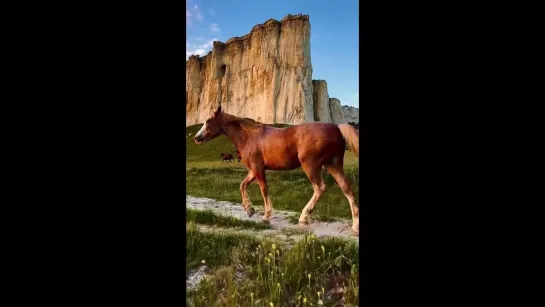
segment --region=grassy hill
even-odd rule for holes
[[[195,144],[193,138],[195,134],[199,131],[203,124],[191,126],[186,128],[186,136],[191,132],[191,136],[186,138],[186,144],[187,162],[204,162],[219,161],[221,152],[236,154],[236,148],[232,143],[225,135],[221,135],[218,137],[208,142],[198,145]]]
[[[236,148],[228,138],[224,134],[210,141],[200,145],[196,145],[193,140],[194,135],[200,130],[203,124],[199,124],[192,126],[186,128],[186,137],[191,132],[191,136],[186,138],[186,150],[188,167],[197,162],[220,162],[220,152],[233,154],[235,158]],[[282,124],[274,124],[273,127],[287,127],[290,125]],[[203,166],[208,164],[206,163]]]

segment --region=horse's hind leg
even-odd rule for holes
[[[308,224],[310,215],[314,208],[317,203],[326,190],[326,186],[323,179],[321,172],[321,165],[316,166],[303,163],[302,167],[312,184],[314,192],[312,197],[303,209],[299,219],[299,224]]]
[[[352,228],[353,232],[357,235],[359,234],[359,208],[355,200],[353,193],[351,189],[349,180],[345,176],[342,164],[333,164],[329,165],[325,165],[328,171],[334,178],[348,200],[352,212],[353,224]]]
[[[255,213],[255,209],[252,206],[251,200],[249,198],[247,194],[247,186],[256,178],[253,172],[251,170],[242,182],[240,186],[240,190],[242,198],[242,205],[244,209],[247,213],[250,218]]]

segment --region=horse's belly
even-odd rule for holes
[[[301,166],[300,162],[297,156],[295,155],[278,155],[278,156],[266,159],[264,164],[266,169],[275,170],[290,170],[298,168]]]

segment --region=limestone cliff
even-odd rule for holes
[[[242,37],[234,37],[223,43],[218,41],[214,42],[212,51],[203,57],[191,56],[187,62],[186,80],[187,84],[186,120],[188,126],[204,122],[210,112],[221,103],[223,110],[234,115],[252,118],[263,123],[280,123],[297,124],[314,120],[312,93],[312,70],[310,54],[310,25],[308,15],[288,15],[280,21],[271,19],[254,27],[249,34]]]

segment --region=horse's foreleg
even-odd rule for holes
[[[352,231],[357,235],[359,235],[359,208],[355,200],[353,193],[351,189],[349,180],[346,177],[344,173],[343,166],[338,164],[334,165],[330,165],[326,166],[328,172],[332,175],[343,192],[348,201],[351,208],[353,221]]]
[[[256,177],[259,183],[262,196],[263,196],[264,202],[264,208],[265,212],[263,218],[263,222],[268,223],[269,223],[269,219],[272,213],[272,203],[269,196],[268,192],[268,188],[266,180],[265,171],[263,170],[259,172],[257,172]]]
[[[307,165],[302,165],[303,169],[307,175],[312,184],[314,192],[313,195],[302,211],[299,220],[299,224],[308,224],[309,222],[310,215],[314,209],[315,206],[326,190],[326,186],[323,180],[321,172],[321,167],[314,167]]]
[[[242,205],[244,209],[247,213],[250,218],[255,212],[255,210],[252,206],[251,200],[249,198],[247,194],[247,186],[255,179],[255,175],[251,170],[242,182],[240,186],[240,190],[242,198]]]

